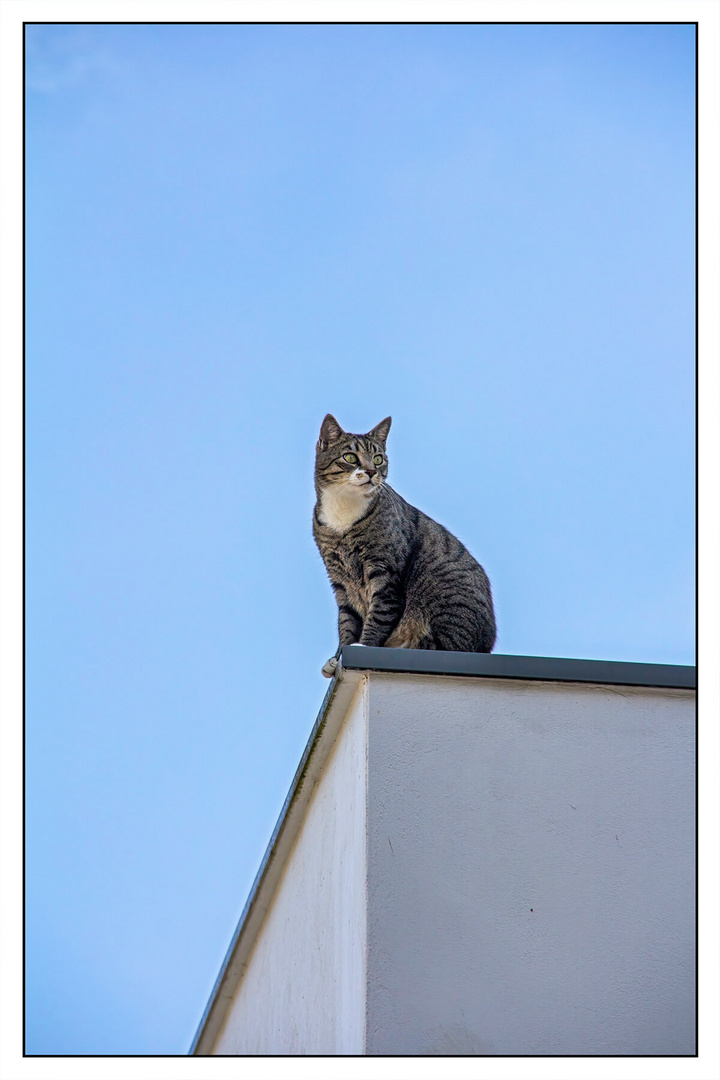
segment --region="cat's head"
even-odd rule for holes
[[[333,486],[336,490],[370,497],[377,492],[387,477],[388,463],[385,446],[391,423],[391,417],[387,417],[366,434],[360,435],[345,432],[331,414],[327,414],[323,420],[316,448],[315,480],[318,491]]]

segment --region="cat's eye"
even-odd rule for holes
[[[384,460],[382,455],[375,455],[374,460],[374,464],[377,466],[382,465]]]
[[[352,464],[355,464],[359,461],[356,455],[352,453],[347,453],[343,455],[345,461]]]

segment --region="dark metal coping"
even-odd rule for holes
[[[696,668],[691,666],[545,657],[403,649],[380,647],[360,647],[351,645],[342,647],[342,667],[348,670],[366,670],[401,673],[470,676],[480,677],[688,689],[696,689]]]

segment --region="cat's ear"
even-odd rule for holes
[[[323,420],[317,445],[317,450],[325,450],[331,442],[335,442],[342,438],[345,433],[333,416],[328,413]]]
[[[392,418],[388,416],[367,434],[369,438],[384,445],[387,439],[391,424]]]

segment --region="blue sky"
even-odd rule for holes
[[[186,1053],[325,691],[319,668],[335,648],[335,605],[310,533],[314,443],[327,410],[349,429],[363,432],[391,413],[390,482],[408,499],[454,531],[484,565],[493,583],[499,624],[498,652],[687,664],[694,662],[694,29],[689,26],[44,26],[26,30],[27,1044],[28,1053]]]

